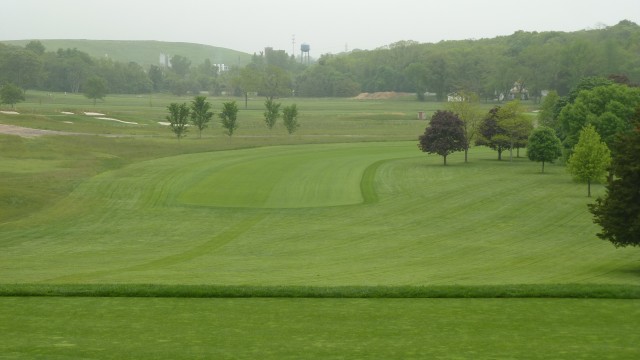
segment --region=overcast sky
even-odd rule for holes
[[[200,43],[229,48],[250,53],[258,52],[267,46],[292,52],[294,35],[296,55],[302,43],[311,44],[311,57],[355,49],[372,49],[403,40],[412,40],[420,42],[438,42],[442,40],[478,39],[511,34],[517,30],[532,31],[572,31],[614,25],[624,19],[640,24],[640,0],[527,0],[523,1],[465,0],[375,0],[371,1],[333,0],[225,0],[152,0],[1,0],[0,40],[49,39],[153,40]]]

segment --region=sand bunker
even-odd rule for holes
[[[15,111],[0,111],[0,113],[4,114],[13,115],[18,115],[19,113]]]
[[[94,112],[84,112],[85,115],[90,116],[105,116],[105,114]]]
[[[132,122],[124,121],[112,118],[104,117],[98,117],[96,118],[102,120],[113,121],[127,124],[131,124],[138,125],[138,123],[136,122]]]
[[[354,99],[359,100],[380,99],[390,99],[402,96],[410,95],[412,95],[408,93],[390,92],[375,92],[373,93],[362,93],[355,97],[354,98]]]
[[[70,115],[74,115],[74,113],[72,112],[63,111],[62,113],[61,111],[61,114]]]

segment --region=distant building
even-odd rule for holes
[[[529,98],[529,91],[521,81],[516,81],[511,89],[509,93],[509,98],[512,100],[516,99],[523,100],[528,100]]]
[[[464,100],[463,96],[462,96],[456,92],[455,92],[447,95],[447,101],[450,102],[460,102],[464,101]]]
[[[223,72],[229,71],[230,67],[224,64],[213,64],[213,66],[216,66],[218,70],[218,74],[222,73]]]
[[[160,66],[166,68],[170,68],[171,66],[171,61],[170,63],[171,56],[167,54],[161,53],[160,52],[159,58],[159,62]]]

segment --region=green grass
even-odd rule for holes
[[[414,119],[417,111],[434,111],[444,104],[420,103],[403,98],[385,101],[357,101],[349,99],[281,99],[286,104],[296,102],[301,112],[301,131],[290,137],[281,126],[269,132],[262,121],[262,99],[252,99],[246,111],[241,103],[239,136],[225,137],[216,123],[198,139],[195,131],[179,142],[161,125],[168,102],[191,100],[162,95],[148,97],[114,96],[95,107],[83,96],[29,92],[27,102],[18,106],[19,115],[0,115],[0,123],[80,133],[113,135],[50,136],[28,139],[0,134],[0,354],[0,358],[256,358],[405,358],[636,358],[640,269],[636,249],[617,249],[594,236],[598,230],[587,211],[586,185],[573,183],[562,165],[547,165],[543,175],[538,164],[524,159],[497,162],[495,151],[474,147],[466,165],[462,153],[451,155],[445,168],[440,157],[419,153],[415,142],[427,123]],[[138,125],[99,121],[79,112],[97,111]],[[603,186],[593,186],[595,196],[603,194]],[[215,98],[214,109],[228,99]]]
[[[171,359],[213,358],[220,359],[354,359],[499,359],[635,359],[638,355],[637,323],[640,319],[638,300],[537,299],[219,299],[59,298],[0,298],[0,330],[3,334],[0,343],[0,357],[12,359],[30,358]]]
[[[515,285],[493,285],[462,286],[456,285],[424,286],[328,286],[324,287],[298,286],[246,286],[186,285],[128,284],[68,284],[64,285],[56,284],[0,284],[0,296],[7,297],[23,296],[36,297],[137,297],[196,298],[360,298],[367,299],[390,298],[579,298],[602,299],[640,299],[640,286],[626,285],[596,284]]]
[[[587,199],[582,185],[574,184],[561,166],[549,166],[546,174],[539,174],[538,164],[520,158],[511,163],[495,161],[495,152],[474,148],[469,165],[462,162],[462,154],[451,155],[450,166],[442,167],[440,157],[422,155],[412,142],[280,146],[176,156],[144,161],[100,174],[80,183],[69,196],[39,213],[0,226],[4,236],[0,261],[3,265],[0,283],[127,283],[315,286],[561,284],[639,284],[637,258],[633,249],[617,249],[595,237],[597,230],[586,210]],[[309,185],[294,182],[301,172],[310,175]],[[330,183],[319,189],[312,180],[322,176]],[[375,201],[366,202],[363,193],[375,193]],[[301,194],[312,189],[318,192],[301,198]],[[264,165],[280,171],[269,172]],[[336,165],[327,171],[327,162]],[[368,167],[376,171],[366,176]]]

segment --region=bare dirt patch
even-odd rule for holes
[[[30,138],[46,135],[78,135],[75,133],[61,131],[47,130],[28,128],[17,126],[12,125],[0,124],[0,133],[19,136],[23,137]]]
[[[355,97],[354,98],[354,99],[359,100],[372,100],[387,99],[391,99],[408,95],[412,95],[410,93],[392,92],[375,92],[373,93],[362,93]]]

